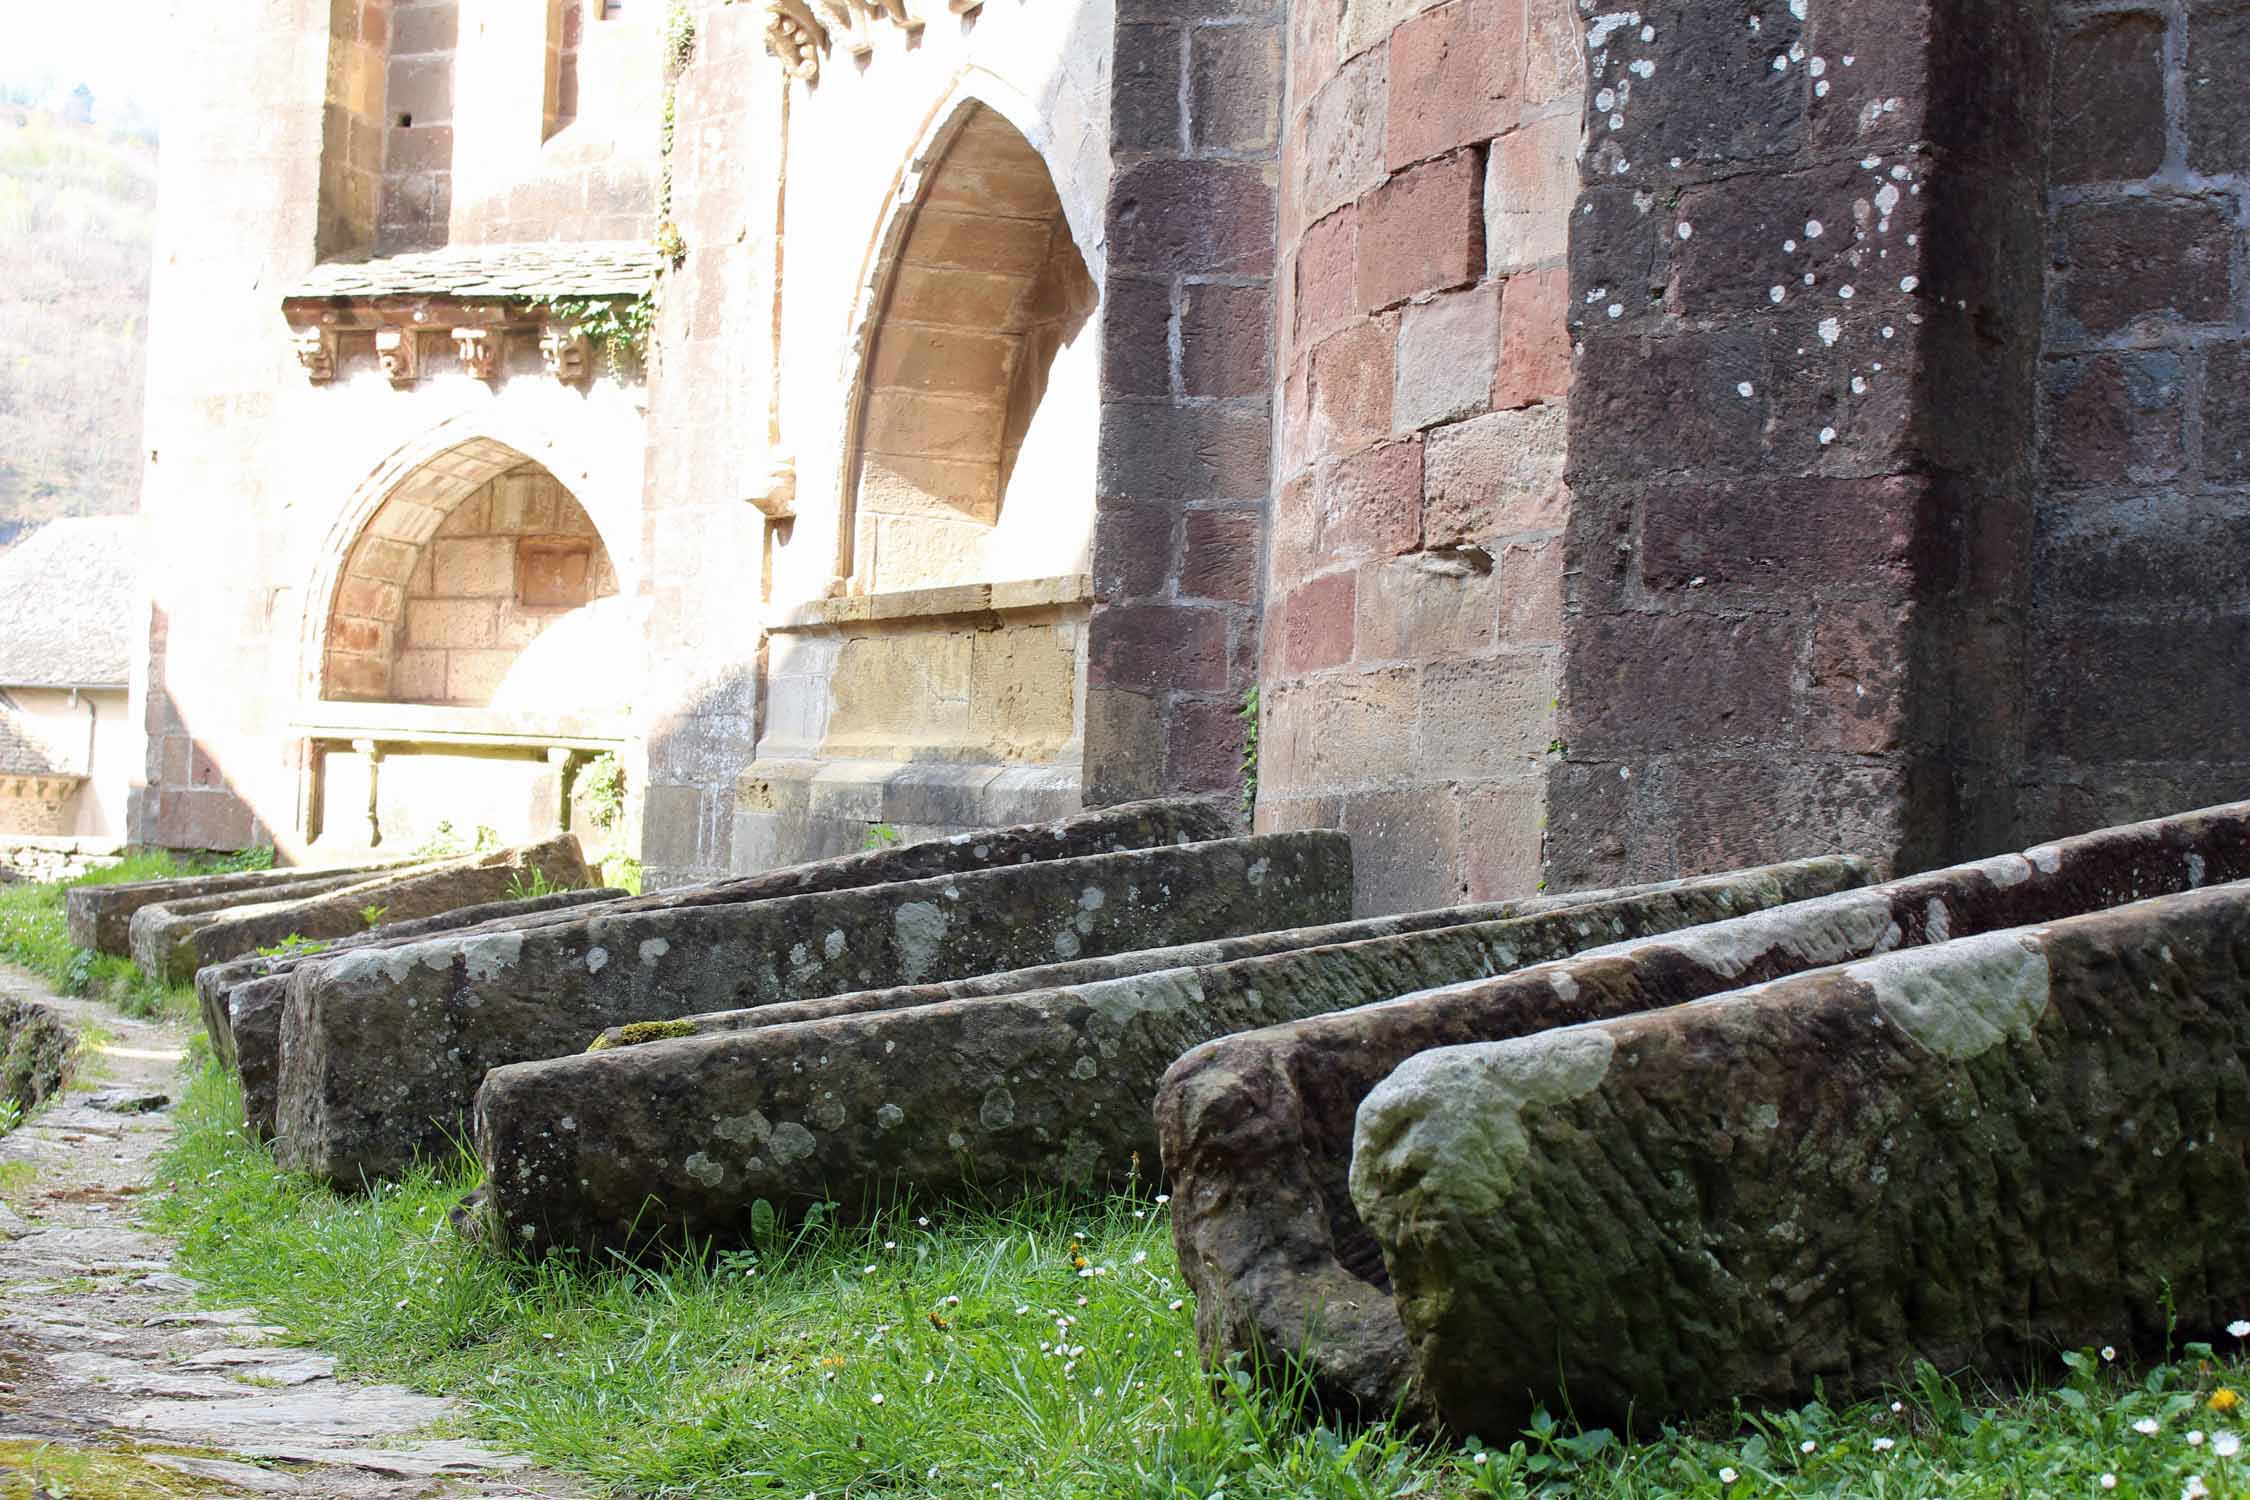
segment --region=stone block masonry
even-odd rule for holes
[[[1454,1431],[1514,1431],[1539,1403],[1568,1403],[1583,1422],[1649,1426],[1696,1413],[1860,1400],[1907,1380],[1918,1361],[2007,1382],[2061,1349],[2113,1345],[2157,1361],[2183,1338],[2216,1341],[2250,1296],[2235,1207],[2250,1188],[2250,977],[2242,935],[2250,918],[2250,886],[2239,883],[1911,949],[1664,1009],[1497,1043],[1431,1050],[1402,1065],[1359,1108],[1351,1185],[1359,1215],[1380,1243],[1429,1401]]]
[[[1258,678],[1266,499],[1273,470],[1271,369],[1285,6],[1274,0],[1122,0],[1115,17],[1101,385],[1083,782],[1089,804],[1175,791],[1231,801],[1240,791],[1244,723],[1237,712]]]
[[[2024,749],[2015,798],[2021,824],[2065,833],[2229,795],[2250,781],[2250,748],[2233,688],[2250,630],[2250,576],[2242,552],[2250,530],[2250,283],[2243,278],[2244,179],[2250,167],[2250,113],[2228,81],[2241,77],[2250,28],[2240,7],[2201,4],[2064,5],[2053,8],[2054,75],[2045,192],[2048,249],[2039,396],[2045,483],[2030,523],[2027,638],[2040,644],[2024,654]]]
[[[1211,842],[1042,862],[868,888],[744,904],[609,913],[537,927],[355,953],[295,973],[282,1027],[276,1155],[286,1164],[340,1185],[386,1179],[460,1135],[476,1091],[488,1068],[579,1051],[603,1027],[875,985],[950,978],[1022,966],[1033,957],[1073,957],[1338,920],[1349,914],[1350,847],[1337,833],[1308,833]]]
[[[1865,874],[1847,861],[1826,860],[1523,917],[1338,942],[1008,994],[798,1020],[820,1003],[767,1007],[772,1023],[493,1070],[477,1098],[476,1139],[487,1168],[490,1227],[512,1247],[645,1249],[695,1238],[747,1240],[760,1199],[791,1213],[824,1199],[863,1215],[904,1189],[937,1200],[1005,1201],[1026,1193],[1117,1189],[1154,1160],[1158,1145],[1148,1107],[1167,1066],[1187,1047],[1233,1031],[1345,1008],[1565,955],[1591,944],[1676,928],[1856,882]]]
[[[1661,937],[1600,948],[1557,964],[1227,1038],[1187,1052],[1166,1076],[1156,1104],[1165,1167],[1174,1182],[1174,1229],[1182,1272],[1198,1294],[1198,1331],[1209,1362],[1255,1355],[1258,1368],[1301,1371],[1324,1407],[1363,1417],[1387,1416],[1406,1403],[1425,1416],[1409,1346],[1376,1243],[1357,1218],[1348,1185],[1354,1116],[1369,1093],[1407,1059],[1438,1047],[1498,1041],[1704,998],[1765,980],[1919,945],[2103,909],[2124,901],[2250,877],[2250,804],[2240,804],[2129,826]]]
[[[1547,776],[1560,674],[1564,434],[1572,379],[1566,260],[1584,84],[1579,19],[1565,0],[1451,0],[1435,6],[1335,6],[1300,0],[1293,4],[1276,298],[1280,441],[1270,513],[1261,692],[1259,827],[1344,826],[1359,848],[1357,907],[1367,913],[1516,895],[1541,888]]]
[[[1921,868],[2024,841],[2005,813],[2020,724],[2007,660],[2020,648],[2023,527],[2036,486],[2035,376],[2041,255],[2038,168],[2049,73],[2044,19],[2007,6],[1879,4],[1606,15],[1588,22],[1586,142],[1569,233],[1571,335],[1579,346],[1570,419],[1559,760],[1549,773],[1548,876],[1563,883],[1641,878],[1832,848],[1862,850],[1892,868]]]

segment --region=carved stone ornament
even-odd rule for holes
[[[337,343],[335,331],[328,328],[312,328],[294,331],[292,337],[293,349],[309,381],[316,384],[330,382],[335,378]]]
[[[864,57],[874,50],[869,22],[885,18],[911,35],[919,33],[925,23],[908,9],[907,0],[763,0],[768,45],[788,75],[812,83],[818,79],[821,54],[831,47],[839,33],[846,49],[855,57]],[[948,0],[956,14],[976,9],[983,0]]]
[[[548,373],[561,382],[568,384],[581,384],[588,379],[591,369],[589,341],[577,325],[549,325],[542,330],[540,341],[541,354]]]
[[[483,327],[454,327],[451,332],[462,368],[476,379],[489,382],[498,374],[498,360],[503,341],[493,330]]]
[[[378,360],[387,378],[396,386],[414,383],[419,374],[414,330],[401,327],[379,328],[375,334],[375,347]]]
[[[747,497],[750,503],[769,519],[778,520],[793,518],[796,493],[796,479],[793,457],[785,452],[774,454],[766,471]]]

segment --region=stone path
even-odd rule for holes
[[[193,1283],[172,1272],[168,1242],[134,1227],[138,1200],[173,1129],[168,1108],[147,1106],[175,1092],[184,1031],[175,1025],[133,1021],[103,1006],[51,996],[27,974],[0,967],[0,993],[35,999],[107,1034],[92,1083],[56,1100],[0,1143],[0,1497],[45,1496],[39,1471],[94,1461],[122,1495],[291,1495],[313,1500],[411,1500],[442,1496],[574,1498],[582,1492],[505,1454],[440,1433],[461,1426],[452,1403],[389,1386],[358,1386],[335,1379],[333,1359],[286,1343],[286,1330],[266,1324],[253,1308],[204,1308]],[[54,1493],[83,1493],[66,1482]]]

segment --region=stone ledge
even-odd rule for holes
[[[1059,610],[1092,604],[1092,579],[1087,573],[1046,578],[897,591],[818,600],[777,610],[768,620],[767,629],[774,633],[817,632],[854,624],[908,621]]]
[[[335,741],[370,740],[384,745],[408,744],[608,749],[631,738],[630,718],[621,714],[550,714],[430,705],[320,701],[301,705],[289,726],[294,734],[311,739]]]
[[[733,869],[743,872],[864,849],[871,827],[888,824],[907,842],[1000,826],[1046,821],[1081,811],[1084,800],[1078,765],[998,765],[987,763],[840,761],[766,757],[755,761],[736,782]]]

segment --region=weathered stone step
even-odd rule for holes
[[[575,835],[566,833],[540,843],[390,872],[338,887],[318,888],[264,903],[234,904],[225,897],[206,898],[198,907],[227,902],[216,909],[182,909],[159,903],[134,913],[130,923],[133,957],[144,973],[168,983],[189,981],[202,966],[235,959],[295,935],[310,939],[344,937],[369,930],[368,911],[380,907],[384,916],[408,920],[502,899],[513,884],[535,873],[553,887],[578,888],[593,884]]]
[[[975,976],[959,980],[856,991],[806,1000],[771,1003],[656,1022],[636,1022],[605,1029],[589,1046],[589,1051],[695,1035],[705,1035],[935,1003],[1081,985],[1168,969],[1206,966],[1289,951],[1526,917],[1600,902],[1676,890],[1683,882],[1671,881],[1415,912],[1314,927],[1285,929],[1162,948],[1146,949]]]
[[[1165,1078],[1156,1106],[1164,1163],[1174,1182],[1173,1223],[1183,1274],[1197,1292],[1198,1333],[1209,1362],[1256,1350],[1263,1368],[1297,1366],[1322,1404],[1347,1415],[1385,1416],[1413,1397],[1410,1352],[1375,1249],[1350,1200],[1348,1180],[1354,1114],[1371,1089],[1408,1058],[1436,1047],[1499,1040],[1723,993],[1744,985],[1934,940],[2067,917],[2127,900],[2250,877],[2250,802],[2114,829],[1643,942],[1608,948],[1525,972],[1226,1038],[1185,1054]]]
[[[671,1040],[494,1070],[478,1098],[476,1140],[487,1171],[488,1223],[512,1245],[635,1248],[688,1236],[742,1239],[761,1198],[787,1212],[826,1198],[857,1215],[898,1193],[1001,1201],[1024,1192],[1123,1183],[1136,1162],[1151,1171],[1157,1144],[1148,1107],[1164,1071],[1186,1046],[1238,1029],[1357,1005],[1415,988],[1499,972],[1635,934],[1668,930],[1855,884],[1866,878],[1856,861],[1830,859],[1682,884],[1655,893],[1502,921],[1435,929],[1043,990]]]
[[[73,946],[119,957],[131,956],[129,925],[133,914],[146,906],[184,902],[212,896],[232,896],[244,900],[270,898],[291,887],[310,882],[353,877],[363,878],[412,863],[406,859],[330,867],[298,867],[72,887],[65,894],[66,925]]]
[[[398,948],[363,950],[296,971],[282,1023],[276,1146],[282,1161],[339,1184],[390,1177],[460,1132],[487,1068],[579,1051],[601,1028],[630,1019],[663,1019],[741,1004],[1019,967],[1035,957],[1103,953],[1339,919],[1349,914],[1350,852],[1342,834],[1314,832],[1211,841],[977,870],[929,879],[740,904],[613,911],[519,931],[442,937]]]
[[[1441,1417],[1458,1431],[1517,1431],[1536,1402],[1567,1399],[1581,1420],[1623,1425],[1750,1405],[1856,1401],[1909,1376],[1914,1360],[2006,1381],[2067,1349],[2107,1344],[2165,1358],[2167,1309],[2177,1313],[2177,1337],[2215,1341],[2250,1302],[2250,1266],[2239,1253],[2241,1208],[2250,1191],[2250,885],[2236,884],[1879,956],[1682,1005],[1508,1041],[1427,1051],[1403,1064],[1360,1107],[1351,1181],[1360,1215],[1382,1245],[1421,1378]]]

